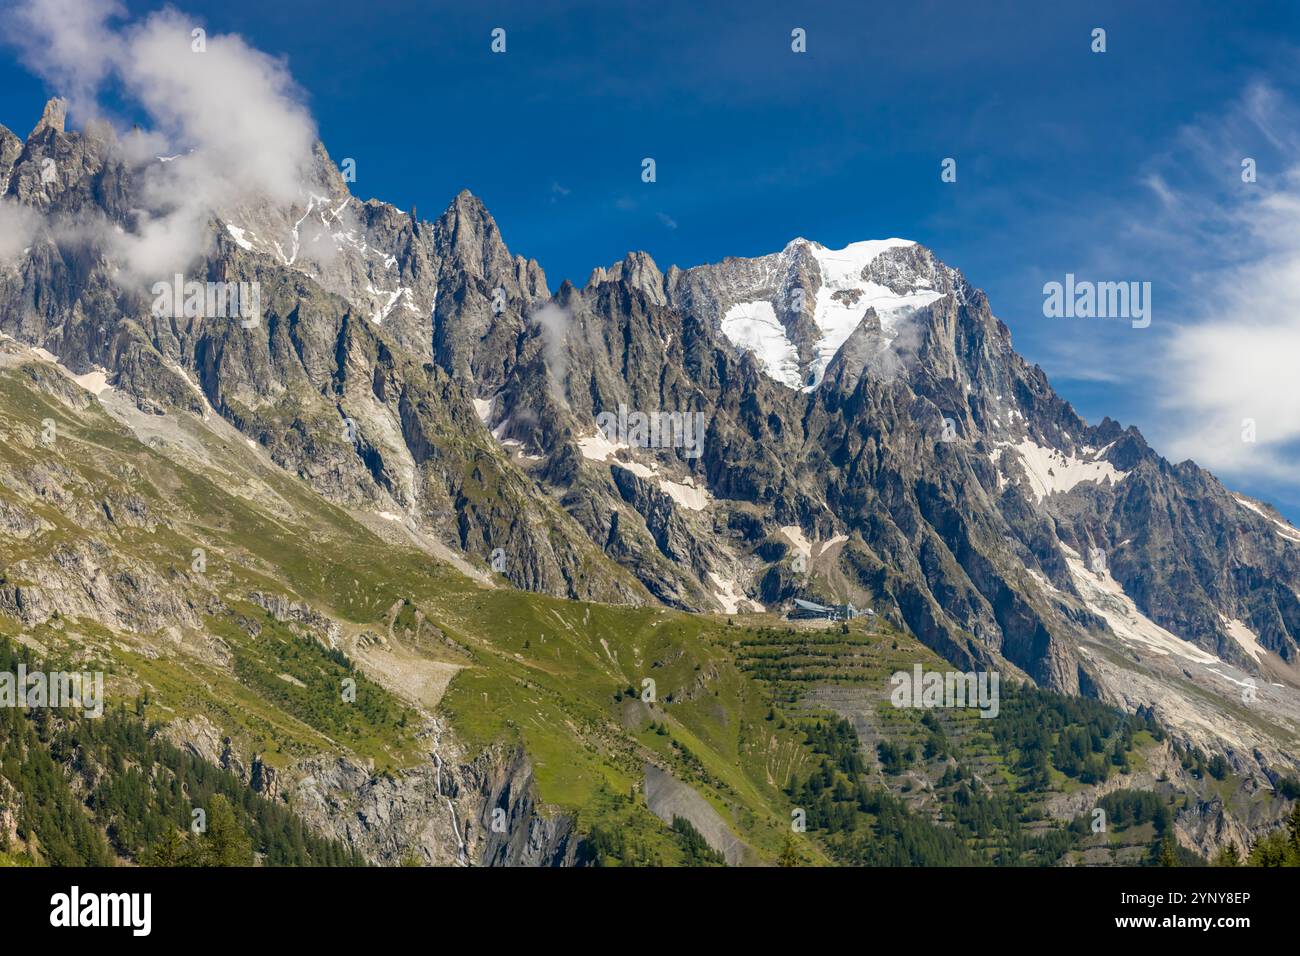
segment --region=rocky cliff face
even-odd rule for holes
[[[205,256],[188,273],[204,281],[257,281],[262,294],[259,323],[155,315],[147,288],[118,274],[111,234],[134,229],[131,210],[148,200],[142,187],[161,159],[140,159],[106,130],[68,131],[54,102],[26,141],[0,130],[0,177],[7,200],[41,215],[30,245],[0,268],[0,331],[50,352],[77,375],[99,371],[142,410],[177,408],[222,418],[330,501],[407,521],[480,569],[498,571],[516,587],[573,597],[734,613],[807,597],[869,605],[963,667],[1002,668],[1056,689],[1148,706],[1189,739],[1224,743],[1239,766],[1296,761],[1282,744],[1299,728],[1300,534],[1261,504],[1233,494],[1193,462],[1167,463],[1131,427],[1086,423],[1015,350],[985,296],[921,245],[891,238],[832,250],[800,238],[773,255],[665,272],[641,252],[551,294],[539,265],[509,252],[484,205],[462,192],[433,223],[353,195],[322,147],[297,204],[269,204],[254,197],[210,212]],[[607,427],[634,414],[677,416],[666,432]],[[523,854],[564,843],[556,830]]]
[[[574,830],[574,819],[562,813],[547,812],[538,804],[531,766],[525,754],[517,748],[491,748],[470,760],[435,718],[421,733],[429,745],[428,763],[392,774],[376,774],[373,768],[349,756],[312,757],[285,771],[273,771],[256,755],[239,755],[236,744],[206,720],[190,720],[174,722],[165,732],[170,742],[244,779],[254,791],[281,800],[316,831],[342,842],[376,865],[479,866],[572,866],[581,863],[581,838]]]

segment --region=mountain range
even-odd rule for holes
[[[157,307],[174,271],[124,263],[121,245],[188,157],[147,156],[102,125],[65,129],[65,104],[53,99],[26,140],[0,127],[0,194],[30,228],[0,265],[0,632],[47,655],[102,661],[121,699],[149,697],[142,713],[194,755],[234,771],[258,791],[374,862],[586,862],[605,847],[615,821],[644,835],[648,853],[687,855],[691,840],[654,850],[679,816],[726,862],[763,862],[778,853],[800,774],[831,752],[817,743],[828,712],[849,724],[887,787],[891,718],[880,717],[890,663],[999,673],[1005,682],[1138,720],[1140,763],[1081,795],[1058,779],[1043,785],[1044,814],[1067,821],[1117,786],[1189,798],[1172,823],[1184,847],[1245,846],[1283,815],[1279,784],[1300,769],[1300,533],[1266,503],[1235,493],[1194,462],[1171,463],[1113,419],[1089,424],[1016,351],[983,292],[918,242],[856,241],[841,250],[801,238],[760,257],[663,270],[642,251],[551,288],[539,263],[509,251],[492,214],[468,191],[432,221],[352,194],[339,168],[318,143],[296,201],[248,195],[206,211],[184,282],[254,284],[256,322]],[[1014,762],[1021,747],[958,722],[937,731],[957,742],[914,771],[921,792],[966,765],[994,798],[997,760]],[[870,612],[811,665],[817,647],[779,635],[794,598]],[[361,723],[317,708],[307,695],[336,653],[384,699]],[[750,767],[757,727],[781,724],[764,746],[788,763]],[[908,813],[946,821],[943,798],[907,797]],[[269,645],[327,657],[301,674]],[[808,860],[846,859],[833,841],[801,848]],[[751,653],[762,644],[786,663],[767,675]],[[1216,755],[1211,779],[1188,754]]]

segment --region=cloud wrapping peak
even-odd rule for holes
[[[39,215],[32,210],[6,199],[0,199],[0,265],[17,259],[33,240],[39,227]]]
[[[289,202],[299,198],[312,166],[316,127],[284,63],[250,47],[237,35],[206,35],[202,51],[195,50],[192,35],[199,21],[169,8],[117,29],[110,24],[125,12],[115,0],[22,0],[9,38],[19,46],[24,61],[71,100],[73,112],[83,117],[99,116],[98,96],[111,78],[150,116],[155,129],[122,137],[121,148],[128,162],[143,163],[139,208],[131,233],[109,233],[113,252],[134,279],[150,282],[184,268],[204,252],[205,228],[213,213],[243,201]],[[165,163],[157,160],[163,151],[176,157]]]

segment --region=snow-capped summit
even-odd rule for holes
[[[885,339],[892,340],[903,321],[953,288],[956,273],[936,261],[930,252],[913,241],[898,238],[858,241],[836,250],[800,237],[791,241],[780,252],[752,259],[734,259],[688,271],[682,275],[687,297],[695,308],[715,306],[717,325],[733,346],[754,353],[767,374],[791,389],[816,389],[835,354],[873,308]]]

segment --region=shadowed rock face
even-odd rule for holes
[[[511,254],[482,202],[463,191],[433,223],[352,195],[322,146],[298,203],[277,205],[251,198],[211,212],[205,254],[185,274],[198,281],[259,283],[260,323],[154,315],[149,287],[121,279],[102,236],[116,227],[129,232],[149,163],[129,163],[109,131],[67,132],[54,102],[26,142],[0,129],[0,179],[7,200],[40,212],[44,223],[22,256],[0,265],[0,331],[52,353],[78,375],[98,368],[142,409],[169,408],[222,417],[331,502],[405,517],[481,568],[501,548],[505,578],[518,587],[570,597],[728,612],[799,596],[872,606],[963,667],[1005,667],[1058,690],[1104,694],[1159,708],[1179,728],[1177,694],[1159,692],[1186,669],[1215,694],[1236,694],[1178,642],[1216,657],[1237,680],[1249,674],[1291,701],[1300,628],[1300,535],[1258,503],[1242,501],[1195,464],[1162,460],[1133,428],[1084,422],[1015,351],[984,295],[922,246],[896,241],[831,250],[798,239],[777,254],[664,272],[643,252],[596,271],[582,289],[566,283],[552,295],[538,263]],[[698,454],[597,433],[597,415],[618,410],[701,415],[706,425]],[[774,375],[769,358],[735,336],[735,317],[769,313],[764,335],[788,348],[789,376]],[[1124,669],[1156,675],[1141,693],[1121,687]]]

